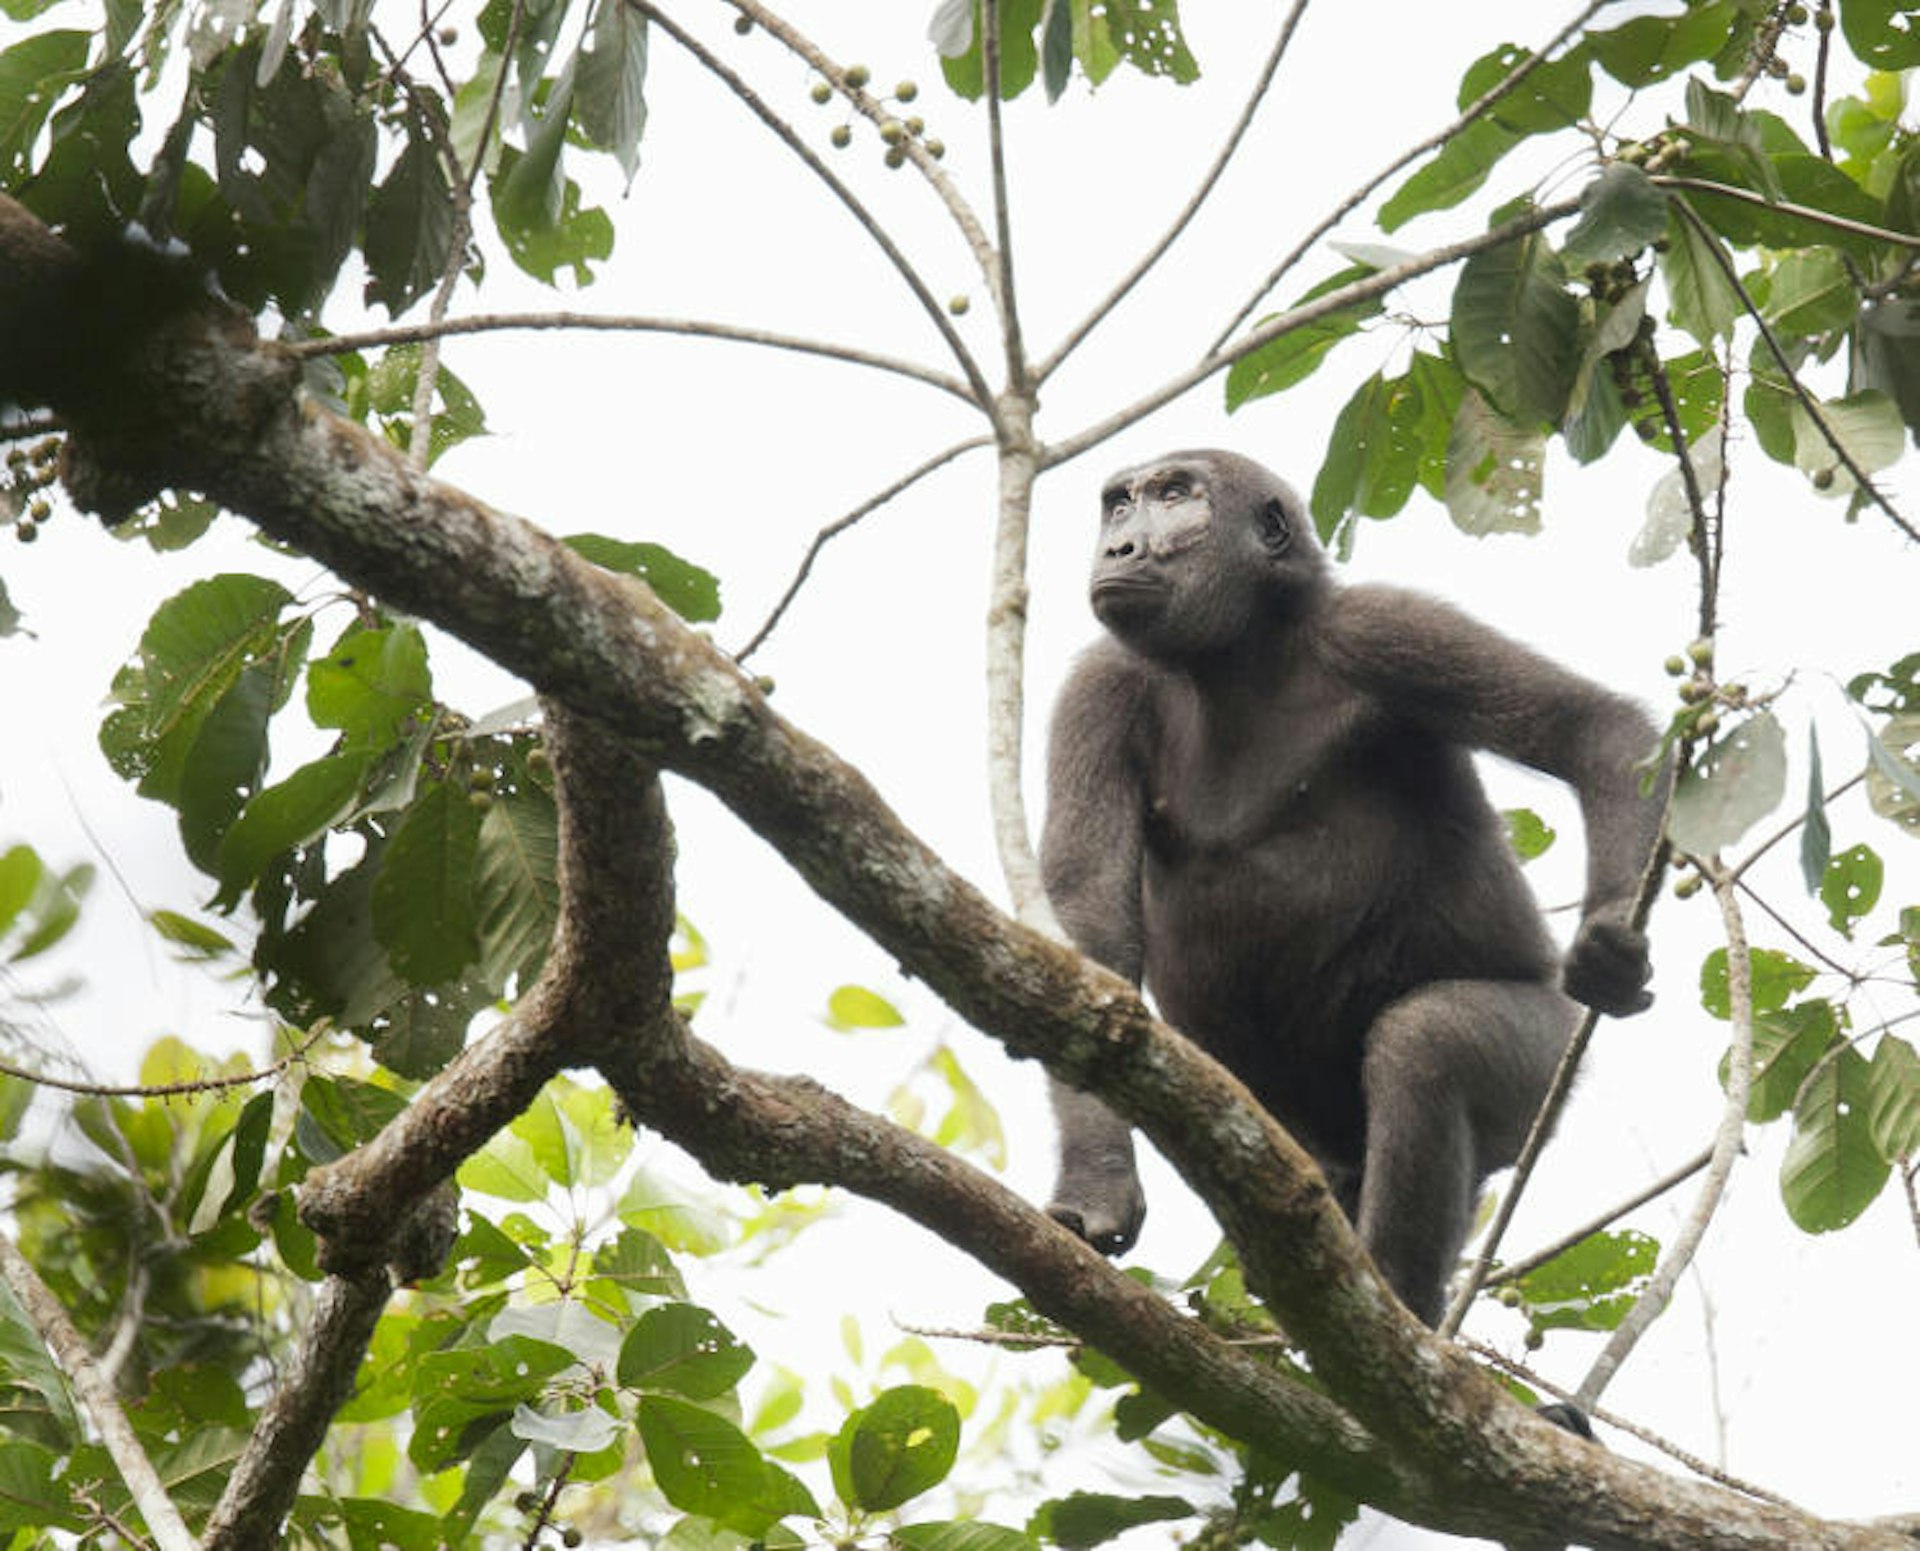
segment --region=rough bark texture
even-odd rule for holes
[[[164,485],[203,492],[398,608],[424,616],[527,679],[548,698],[563,819],[563,926],[545,974],[504,1025],[445,1070],[374,1143],[308,1180],[302,1216],[328,1238],[329,1265],[352,1277],[380,1273],[396,1208],[420,1199],[565,1065],[598,1065],[634,1112],[723,1175],[781,1185],[808,1179],[840,1184],[884,1200],[1014,1280],[1042,1309],[1111,1351],[1183,1408],[1279,1449],[1393,1512],[1447,1529],[1532,1544],[1570,1538],[1595,1547],[1913,1549],[1899,1533],[1822,1521],[1620,1460],[1538,1420],[1506,1399],[1461,1353],[1419,1328],[1372,1273],[1309,1160],[1224,1070],[1155,1021],[1126,984],[1004,918],[902,825],[858,774],[772,712],[748,678],[641,588],[596,570],[542,532],[410,470],[385,443],[297,398],[292,368],[233,315],[196,297],[116,339],[76,312],[102,293],[97,274],[0,195],[0,393],[56,409],[74,431],[68,485],[82,505],[116,516]],[[808,1082],[740,1072],[690,1036],[670,1007],[671,846],[654,772],[672,768],[709,787],[839,908],[980,1029],[1103,1097],[1144,1127],[1211,1205],[1336,1404],[1178,1315],[989,1179]],[[56,344],[84,333],[93,347],[81,359]],[[312,1445],[288,1436],[283,1464]]]

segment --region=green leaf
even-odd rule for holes
[[[1795,1129],[1781,1166],[1781,1189],[1789,1214],[1797,1225],[1809,1233],[1834,1231],[1851,1223],[1878,1196],[1889,1174],[1889,1164],[1876,1145],[1870,1119],[1873,1097],[1869,1063],[1854,1048],[1842,1048],[1808,1080],[1795,1111]]]
[[[475,913],[481,974],[488,982],[504,989],[516,981],[522,991],[532,984],[545,960],[559,912],[557,812],[550,793],[530,782],[512,793],[498,793],[482,818],[474,861]]]
[[[1359,332],[1366,321],[1382,314],[1383,304],[1376,298],[1341,310],[1275,337],[1230,366],[1225,389],[1227,410],[1233,411],[1252,399],[1283,391],[1310,376],[1338,342]],[[1377,271],[1373,265],[1354,264],[1313,287],[1294,304],[1296,308]]]
[[[388,846],[372,894],[372,920],[376,938],[386,950],[393,969],[412,986],[429,988],[454,979],[475,959],[478,945],[475,888],[475,858],[482,816],[465,791],[448,781],[433,784],[406,814]]]
[[[1181,1497],[1166,1495],[1135,1497],[1075,1490],[1065,1497],[1042,1503],[1029,1521],[1028,1531],[1032,1535],[1071,1551],[1100,1545],[1133,1528],[1152,1523],[1195,1517],[1196,1507]]]
[[[702,1514],[747,1536],[761,1536],[782,1518],[795,1514],[818,1519],[821,1510],[806,1487],[793,1476],[762,1457],[747,1437],[726,1420],[687,1401],[663,1395],[643,1394],[637,1406],[638,1429],[657,1483],[670,1504],[684,1512]]]
[[[639,145],[647,120],[645,93],[649,41],[646,18],[635,8],[622,4],[601,5],[591,34],[577,56],[575,120],[588,143],[614,154],[630,185],[639,165]]]
[[[1762,312],[1778,329],[1793,334],[1816,335],[1852,327],[1861,305],[1861,296],[1840,253],[1827,247],[1783,254],[1772,273],[1768,299]]]
[[[402,623],[387,627],[350,629],[325,656],[308,669],[307,711],[317,726],[340,729],[344,748],[379,749],[397,740],[406,721],[431,710],[432,685],[424,638],[416,624]]]
[[[1911,1159],[1920,1154],[1920,1056],[1908,1042],[1890,1034],[1882,1034],[1869,1068],[1868,1126],[1881,1155],[1891,1161]]]
[[[180,957],[193,960],[208,961],[231,954],[236,946],[231,939],[208,925],[170,910],[156,909],[148,913],[147,921],[159,937],[182,951]]]
[[[1453,421],[1447,448],[1445,498],[1450,517],[1461,530],[1477,537],[1498,532],[1534,533],[1540,526],[1541,473],[1545,454],[1545,433],[1515,424],[1501,415],[1476,388],[1464,393]]]
[[[1868,799],[1875,812],[1914,834],[1920,835],[1920,712],[1908,711],[1891,716],[1878,733],[1868,730],[1869,765],[1867,773]]]
[[[1337,417],[1309,505],[1323,542],[1330,539],[1351,512],[1374,518],[1391,517],[1403,507],[1419,480],[1426,447],[1427,421],[1419,387],[1411,373],[1388,382],[1376,373],[1361,384]]]
[[[1567,235],[1562,248],[1562,263],[1571,271],[1634,256],[1666,234],[1668,218],[1667,197],[1639,167],[1620,161],[1610,162],[1580,194],[1581,216]]]
[[[628,1333],[621,1347],[616,1376],[622,1385],[643,1389],[672,1391],[693,1400],[709,1400],[731,1391],[754,1364],[754,1354],[708,1310],[686,1303],[669,1303],[647,1311]]]
[[[1840,19],[1842,31],[1855,55],[1872,69],[1894,71],[1920,66],[1920,23],[1909,0],[1840,0]]]
[[[1522,426],[1557,424],[1566,409],[1579,362],[1579,308],[1566,288],[1564,267],[1542,234],[1534,233],[1474,255],[1463,267],[1452,298],[1451,337],[1459,367],[1505,417]]]
[[[1745,308],[1730,276],[1732,264],[1719,240],[1705,233],[1678,208],[1685,202],[1675,195],[1668,225],[1668,247],[1659,260],[1669,297],[1671,320],[1707,348],[1728,332]]]
[[[891,1531],[888,1538],[891,1546],[904,1548],[908,1551],[1039,1551],[1039,1543],[1030,1536],[1009,1528],[977,1520],[932,1522],[899,1526]],[[1060,0],[1062,10],[1066,9],[1065,0]]]
[[[1858,486],[1852,471],[1840,462],[1832,442],[1837,441],[1857,467],[1869,475],[1892,466],[1905,454],[1906,432],[1897,407],[1884,393],[1870,390],[1819,403],[1825,431],[1797,398],[1788,410],[1795,437],[1794,463],[1812,478],[1816,492],[1834,499],[1852,493]]]
[[[1853,923],[1870,911],[1879,900],[1884,878],[1884,866],[1879,856],[1868,845],[1858,844],[1831,860],[1826,870],[1819,890],[1822,901],[1828,908],[1830,924],[1844,936],[1851,938]]]
[[[221,886],[215,902],[222,909],[230,908],[276,856],[318,838],[350,812],[371,760],[365,753],[344,753],[312,761],[250,799],[224,835],[216,853],[216,874]]]
[[[283,704],[299,665],[307,632],[303,629],[297,652],[251,664],[216,702],[201,723],[183,767],[178,807],[181,834],[189,859],[205,873],[215,872],[219,844],[242,807],[259,789],[269,761],[268,723],[273,712]]]
[[[1878,389],[1895,401],[1910,433],[1920,433],[1920,302],[1885,301],[1865,308],[1855,333],[1855,385],[1862,389]]]
[[[1751,1001],[1756,1015],[1784,1008],[1789,996],[1806,987],[1814,978],[1815,972],[1811,967],[1778,950],[1754,948],[1750,955]],[[1724,1020],[1730,1017],[1727,952],[1722,948],[1713,951],[1703,962],[1701,976],[1701,1000],[1703,1008],[1715,1017]]]
[[[1556,832],[1533,811],[1525,808],[1503,810],[1510,847],[1522,862],[1530,861],[1544,854],[1552,845],[1557,837]]]
[[[664,603],[690,622],[703,623],[719,618],[721,609],[718,580],[713,574],[654,543],[621,541],[591,532],[563,537],[562,542],[593,564],[618,574],[635,576],[647,584]]]
[[[440,158],[424,128],[416,125],[385,179],[372,191],[367,204],[363,250],[368,276],[364,295],[368,303],[383,306],[395,318],[439,283],[450,253],[454,230],[453,195]],[[625,7],[612,7],[617,12],[625,14]]]
[[[575,285],[583,288],[593,282],[592,263],[611,256],[615,228],[604,210],[594,207],[582,208],[580,186],[568,177],[561,181],[558,208],[549,219],[518,219],[537,180],[530,175],[514,189],[515,199],[502,206],[502,196],[523,158],[511,147],[502,147],[499,171],[491,184],[496,225],[512,259],[521,270],[550,286],[557,285],[559,271],[568,270]]]
[[[49,116],[68,86],[84,77],[91,39],[88,31],[52,30],[32,35],[0,54],[0,171],[8,188],[20,188],[33,168],[30,154]]]
[[[1519,136],[1556,132],[1579,123],[1590,110],[1592,90],[1590,64],[1585,50],[1576,48],[1562,57],[1536,66],[1488,110],[1489,116]],[[1516,69],[1533,57],[1532,52],[1506,42],[1474,62],[1464,74],[1457,95],[1457,106],[1464,111],[1498,85]]]
[[[891,1002],[868,988],[850,984],[841,986],[831,993],[824,1022],[841,1033],[863,1029],[904,1027],[905,1019]]]
[[[1069,0],[1048,0],[1042,22],[1041,62],[1044,87],[1049,104],[1057,102],[1068,84],[1074,55],[1074,22],[1073,7]]]
[[[1831,856],[1831,828],[1826,812],[1823,770],[1816,727],[1809,723],[1809,770],[1808,793],[1801,833],[1800,858],[1802,873],[1809,895],[1819,890]]]
[[[1835,1008],[1822,998],[1785,1008],[1755,1013],[1748,1113],[1753,1123],[1768,1123],[1792,1109],[1809,1074],[1833,1049],[1839,1038]],[[1728,1078],[1730,1056],[1721,1061],[1719,1080],[1724,1088]]]
[[[935,1389],[907,1384],[887,1390],[872,1403],[849,1418],[835,1442],[845,1463],[844,1475],[836,1468],[836,1484],[850,1506],[871,1512],[890,1510],[931,1489],[947,1476],[958,1453],[960,1415],[950,1400]]]
[[[1638,89],[1668,79],[1688,64],[1713,57],[1725,44],[1736,20],[1737,5],[1728,0],[1724,3],[1691,6],[1684,14],[1672,17],[1641,17],[1609,31],[1587,33],[1585,42],[1605,71],[1621,84]]]
[[[96,876],[93,864],[82,863],[59,875],[44,871],[38,878],[32,899],[27,907],[21,939],[8,956],[14,961],[25,960],[46,951],[63,939],[77,922],[82,903]]]
[[[1414,173],[1383,205],[1377,219],[1382,231],[1391,233],[1416,215],[1456,206],[1479,189],[1498,162],[1523,138],[1490,118],[1482,117],[1443,143],[1436,157]]]
[[[1667,826],[1675,847],[1686,853],[1707,857],[1725,848],[1777,807],[1785,792],[1786,764],[1784,731],[1772,713],[1764,710],[1713,742],[1705,754],[1679,774]]]
[[[45,871],[44,865],[34,850],[25,844],[15,844],[0,856],[0,933],[4,933],[24,911],[35,896]]]
[[[119,775],[138,781],[140,793],[174,805],[180,801],[183,773],[203,721],[248,665],[270,653],[278,636],[278,617],[294,598],[278,582],[246,574],[224,574],[193,584],[159,606],[143,634],[135,661],[116,675],[112,695],[122,708],[108,717],[99,734],[103,751]]]
[[[1630,1230],[1595,1232],[1515,1282],[1525,1302],[1528,1317],[1535,1329],[1576,1329],[1598,1331],[1615,1329],[1636,1301],[1641,1287],[1654,1271],[1659,1257],[1659,1244],[1645,1233]]]

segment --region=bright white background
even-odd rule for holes
[[[540,335],[451,341],[445,361],[479,392],[495,434],[444,459],[444,477],[560,533],[589,530],[664,543],[722,576],[721,643],[737,647],[758,626],[817,528],[977,425],[952,399],[892,377],[725,344],[657,337]],[[0,572],[34,635],[0,644],[0,844],[25,838],[55,865],[90,857],[111,869],[60,964],[86,981],[28,1032],[124,1079],[151,1038],[173,1031],[206,1050],[264,1048],[256,1013],[169,958],[139,923],[145,909],[193,909],[211,892],[179,855],[169,815],[114,779],[92,744],[102,695],[156,602],[212,567],[273,570],[311,594],[329,581],[253,546],[233,519],[184,557],[118,546],[66,511],[32,548],[0,544]],[[1780,1128],[1754,1134],[1701,1266],[1605,1402],[1733,1470],[1827,1513],[1866,1516],[1920,1503],[1920,1465],[1897,1407],[1920,1387],[1913,1235],[1895,1188],[1846,1233],[1810,1240],[1788,1223],[1777,1195]],[[1449,121],[1459,71],[1496,42],[1544,40],[1564,16],[1508,0],[1471,7],[1322,5],[1309,13],[1257,128],[1213,203],[1164,268],[1045,390],[1039,434],[1069,436],[1190,362],[1303,228],[1401,148]],[[993,498],[991,458],[975,452],[835,543],[755,668],[777,678],[780,710],[862,768],[911,825],[996,897],[984,795],[981,643]],[[555,298],[491,257],[484,308],[571,306],[762,325],[951,365],[896,278],[837,204],[667,39],[656,36],[642,169],[629,195],[599,179],[618,229],[615,257],[590,293]],[[922,1049],[897,1035],[837,1036],[817,1018],[833,986],[858,980],[898,999],[918,1033],[946,1033],[1004,1113],[1015,1188],[1044,1197],[1051,1139],[1037,1070],[1007,1064],[808,894],[772,853],[702,794],[674,783],[682,906],[716,952],[701,1031],[743,1062],[812,1073],[877,1103]],[[1205,80],[1185,91],[1119,73],[1094,97],[1079,83],[1051,110],[1033,93],[1009,110],[1019,287],[1032,354],[1040,356],[1162,229],[1236,113],[1282,9],[1188,2],[1186,25]],[[1400,520],[1363,531],[1351,572],[1429,589],[1657,707],[1672,693],[1659,662],[1694,634],[1690,565],[1631,572],[1624,558],[1662,461],[1635,447],[1586,472],[1552,460],[1541,538],[1470,541],[1420,494]],[[1851,771],[1861,743],[1838,686],[1915,648],[1915,556],[1875,514],[1855,524],[1745,445],[1736,450],[1720,664],[1758,689],[1798,674],[1784,705],[1801,792],[1806,717],[1819,717],[1830,780]],[[1723,1029],[1698,1010],[1696,972],[1715,930],[1710,903],[1664,901],[1655,922],[1659,1003],[1646,1017],[1608,1027],[1508,1247],[1520,1253],[1610,1205],[1704,1146],[1717,1112]],[[1080,587],[1098,481],[1105,470],[1177,445],[1229,444],[1310,485],[1335,414],[1359,375],[1403,358],[1404,335],[1388,328],[1348,345],[1308,387],[1226,417],[1216,381],[1041,484],[1034,537],[1029,754],[1036,771],[1046,703],[1091,625]],[[893,1322],[969,1327],[998,1289],[968,1261],[867,1207],[849,1205],[765,1281],[731,1278],[710,1294],[762,1354],[817,1375],[842,1307],[861,1313],[877,1346]],[[813,0],[794,15],[834,56],[923,84],[916,109],[950,148],[947,165],[985,215],[983,124],[944,90],[922,35],[929,0]],[[912,172],[886,172],[867,132],[833,162],[900,236],[937,294],[971,293],[964,331],[997,377],[990,309],[968,254]],[[714,6],[713,40],[822,150],[838,112],[808,103],[809,73],[766,38],[735,39]],[[1184,1273],[1212,1246],[1211,1225],[1165,1168],[1155,1168],[1141,1263]],[[1578,897],[1578,816],[1551,784],[1495,769],[1495,799],[1538,807],[1563,837],[1534,873],[1545,904]],[[1912,844],[1854,804],[1835,815],[1836,848],[1866,839],[1890,861],[1889,903],[1915,901]],[[448,650],[435,656],[441,695],[480,712],[524,691]],[[1804,927],[1823,921],[1798,885],[1789,844],[1762,885]],[[1598,1349],[1593,1338],[1554,1335],[1537,1363],[1575,1382]],[[1480,206],[1426,218],[1394,239],[1412,247],[1477,230]],[[1686,1188],[1634,1220],[1663,1237],[1690,1196]],[[1377,1522],[1354,1543],[1409,1547],[1436,1539]],[[1578,191],[1584,167],[1536,166],[1554,198]],[[1288,301],[1338,262],[1310,259],[1273,301]],[[1444,315],[1444,285],[1395,304],[1430,320]],[[1911,518],[1920,508],[1910,464],[1886,483]],[[1107,1490],[1153,1489],[1139,1473],[1072,1479]],[[1856,1024],[1913,1010],[1884,998],[1856,1007]],[[1512,1344],[1518,1331],[1483,1313],[1471,1328]],[[955,1365],[1012,1364],[942,1347]],[[1805,127],[1803,106],[1763,99]]]

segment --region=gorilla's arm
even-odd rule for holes
[[[1429,726],[1450,740],[1500,754],[1565,781],[1578,792],[1587,838],[1587,882],[1582,924],[1565,962],[1568,993],[1611,1014],[1631,1013],[1646,1007],[1646,941],[1627,921],[1643,870],[1660,832],[1668,774],[1647,785],[1643,766],[1656,747],[1657,728],[1632,700],[1576,674],[1436,600],[1396,589],[1365,586],[1338,593],[1322,636],[1322,646],[1335,669],[1395,714]]]

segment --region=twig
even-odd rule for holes
[[[1295,0],[1239,117],[1212,163],[1195,188],[1189,200],[1160,238],[1066,336],[1032,372],[1035,384],[1044,382],[1157,264],[1188,227],[1210,195],[1244,139],[1288,49],[1309,0]]]
[[[1519,1280],[1581,1242],[1682,1183],[1707,1165],[1711,1158],[1711,1149],[1707,1149],[1613,1208],[1530,1255],[1494,1270],[1486,1277],[1484,1285],[1491,1287]]]
[[[1087,452],[1273,340],[1354,305],[1385,295],[1411,279],[1511,241],[1578,213],[1578,202],[1570,200],[1539,207],[1490,230],[1432,250],[1338,288],[1274,316],[1229,345],[1217,346],[1195,364],[1133,403],[1070,437],[1043,448],[1041,468],[1053,468]]]
[[[994,393],[945,310],[900,248],[858,197],[784,119],[767,106],[749,84],[681,26],[669,18],[654,0],[622,0],[667,33],[720,81],[825,184],[888,259],[948,345],[970,386],[973,403],[991,415]]]
[[[322,1019],[307,1038],[286,1056],[264,1068],[231,1075],[212,1075],[173,1083],[120,1085],[95,1083],[57,1077],[0,1059],[0,1073],[42,1087],[83,1096],[164,1098],[190,1095],[256,1085],[273,1078],[304,1059],[308,1051],[331,1031],[331,1022]]]
[[[1672,202],[1703,240],[1754,322],[1794,393],[1837,459],[1855,480],[1858,489],[1872,499],[1907,537],[1920,543],[1920,530],[1911,525],[1876,487],[1828,423],[1824,409],[1804,385],[1754,299],[1740,279],[1730,259],[1711,230],[1683,197]]]
[[[1767,852],[1800,829],[1805,822],[1804,812],[1781,826],[1758,845],[1732,869],[1736,881],[1743,877]],[[1822,798],[1823,805],[1833,803],[1847,792],[1865,781],[1867,772],[1863,769],[1825,793]]]
[[[992,444],[991,437],[979,436],[962,441],[935,455],[841,517],[822,527],[813,538],[794,576],[768,616],[751,638],[734,655],[736,662],[745,662],[768,638],[797,596],[809,576],[815,560],[828,542],[895,498],[920,480],[966,452]]]
[[[1011,216],[1006,174],[1005,139],[1001,98],[1001,18],[999,0],[981,0],[983,83],[989,134],[989,162],[997,243],[993,278],[1007,370],[1007,391],[1022,396],[1028,392],[1028,372],[1017,305],[1012,247]]]
[[[191,1535],[86,1342],[61,1305],[11,1239],[0,1234],[0,1274],[55,1359],[106,1448],[156,1544],[164,1551],[197,1551],[197,1541]]]
[[[1449,125],[1410,148],[1353,192],[1307,233],[1267,276],[1209,347],[1209,354],[1217,354],[1273,288],[1313,246],[1394,174],[1448,142],[1496,105],[1599,12],[1615,0],[1593,0],[1541,49],[1531,54],[1465,110]]]
[[[824,357],[910,377],[973,405],[976,401],[966,385],[953,376],[905,360],[853,347],[707,320],[624,315],[599,315],[564,311],[533,313],[487,313],[285,343],[280,348],[296,358],[338,354],[419,341],[430,337],[512,330],[570,330],[661,333],[710,338]]]
[[[1756,1499],[1787,1507],[1794,1506],[1789,1500],[1770,1490],[1731,1474],[1637,1423],[1599,1406],[1584,1407],[1595,1420],[1630,1435],[1671,1458],[1701,1477]],[[1527,1365],[1478,1340],[1467,1338],[1460,1343],[1467,1349],[1519,1378],[1528,1385],[1562,1400],[1576,1400],[1573,1393],[1541,1375]]]
[[[1890,245],[1920,250],[1920,235],[1900,232],[1783,200],[1770,200],[1762,194],[1733,185],[1686,175],[1654,174],[1650,180],[1658,187],[1706,194],[1764,209],[1776,215],[1786,216]]]
[[[1701,863],[1720,906],[1727,939],[1729,1014],[1733,1038],[1725,1084],[1725,1098],[1705,1177],[1693,1210],[1669,1244],[1645,1290],[1610,1338],[1576,1392],[1576,1402],[1589,1409],[1641,1338],[1664,1311],[1682,1274],[1691,1262],[1720,1201],[1729,1175],[1743,1144],[1751,1083],[1753,1032],[1751,955],[1731,874],[1715,860]]]
[[[1830,25],[1816,28],[1818,38],[1811,108],[1817,143],[1822,157],[1829,162],[1833,161],[1833,151],[1826,123],[1826,100],[1832,29]],[[1832,0],[1820,0],[1820,9],[1830,24],[1833,19]]]
[[[849,83],[844,70],[785,18],[769,10],[757,0],[731,0],[742,13],[814,69],[862,115],[877,126],[890,115],[884,104],[865,90]],[[897,143],[906,160],[924,177],[945,206],[968,245],[990,287],[995,283],[994,247],[978,217],[950,177],[917,136],[907,136]]]

